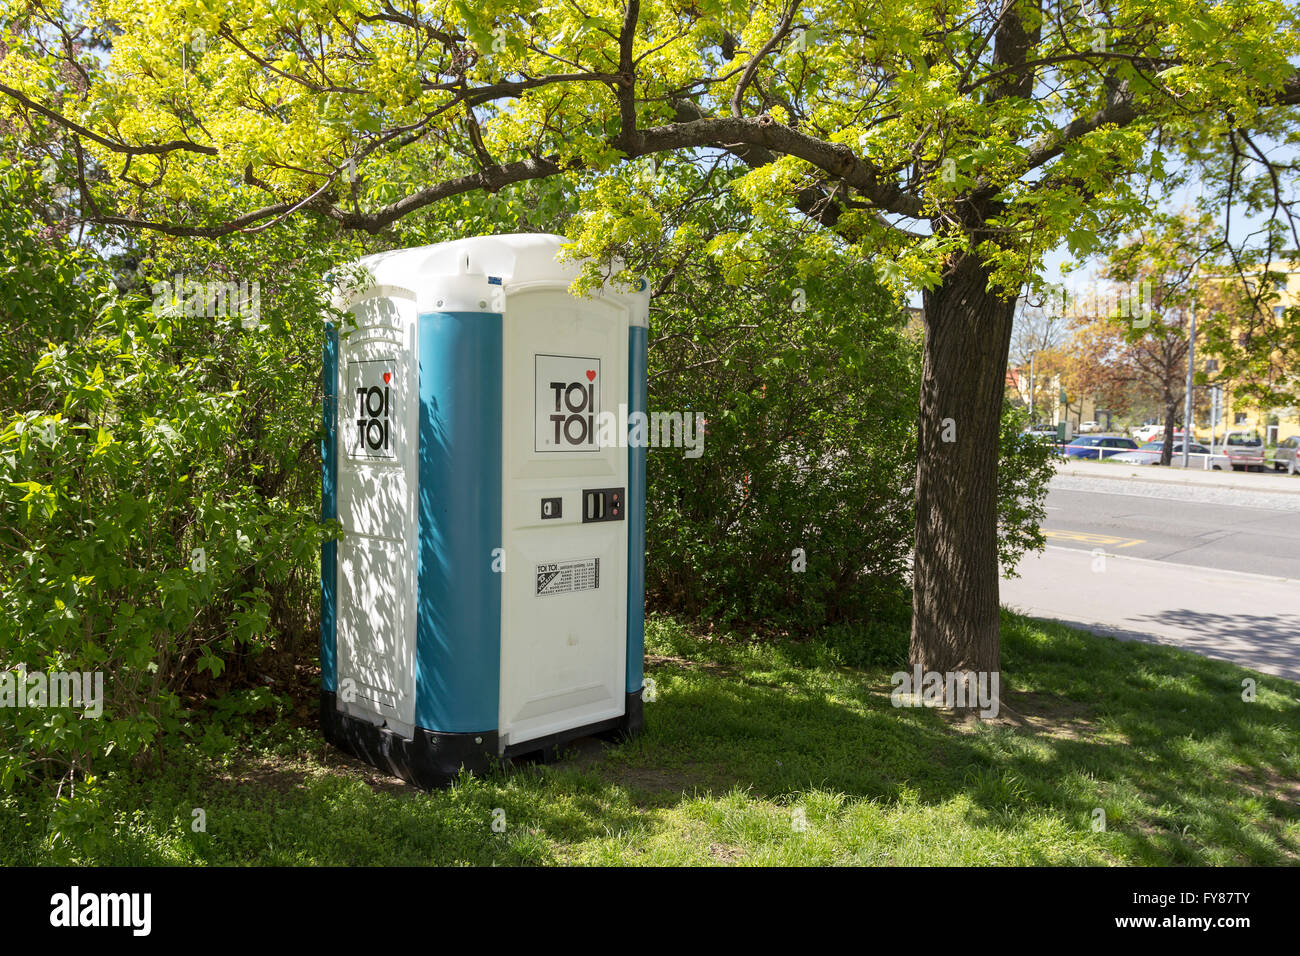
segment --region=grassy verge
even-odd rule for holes
[[[63,836],[48,837],[44,815],[12,798],[0,805],[0,843],[9,862],[117,864],[956,864],[1297,864],[1300,854],[1300,685],[1171,649],[1112,640],[1005,615],[1003,710],[997,720],[974,722],[929,709],[897,710],[889,704],[891,666],[847,668],[839,651],[790,642],[764,645],[707,641],[669,619],[655,619],[648,628],[648,674],[657,682],[657,700],[646,707],[647,733],[632,744],[580,746],[565,762],[516,768],[427,795],[328,750],[307,727],[264,734],[216,760],[190,748],[168,751],[162,767],[104,781],[98,814],[69,822]],[[1242,701],[1242,679],[1257,680],[1257,700]],[[206,832],[194,832],[195,808],[204,812]],[[1105,812],[1105,830],[1094,830],[1097,808]]]

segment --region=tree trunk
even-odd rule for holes
[[[999,582],[997,511],[998,439],[1015,300],[1004,300],[987,291],[988,271],[969,253],[954,261],[938,287],[924,293],[925,348],[920,400],[919,440],[916,479],[916,518],[910,663],[924,672],[1000,671]]]
[[[1166,466],[1171,466],[1174,442],[1175,419],[1178,413],[1178,401],[1166,391],[1165,398],[1165,414],[1166,420],[1164,433],[1163,446],[1161,450],[1161,465]],[[1190,440],[1186,435],[1186,428],[1184,428],[1185,440]]]

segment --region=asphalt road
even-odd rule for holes
[[[1271,509],[1110,493],[1102,478],[1097,480],[1099,491],[1061,490],[1055,487],[1049,492],[1045,528],[1050,544],[1087,550],[1099,547],[1128,556],[1300,580],[1300,511],[1281,508],[1288,500]]]
[[[1268,673],[1300,680],[1300,496],[1292,494],[1241,494],[1252,506],[1223,503],[1224,493],[1172,485],[1162,486],[1073,476],[1055,480],[1047,501],[1047,551],[1021,561],[1021,578],[1002,581],[1002,603],[1034,616],[1055,619],[1114,637],[1169,643]]]

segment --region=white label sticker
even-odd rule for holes
[[[536,565],[536,594],[540,596],[575,592],[600,588],[600,558],[591,558],[548,563]]]
[[[343,401],[339,403],[343,444],[349,457],[355,459],[395,460],[398,440],[398,417],[394,413],[399,406],[398,391],[397,361],[394,357],[381,359],[349,361],[347,368],[347,387]]]
[[[601,370],[599,358],[536,354],[535,359],[535,452],[593,452],[598,450],[596,426],[600,405]]]

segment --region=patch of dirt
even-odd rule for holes
[[[666,665],[672,665],[690,669],[702,670],[710,673],[722,675],[732,675],[737,672],[733,666],[725,665],[710,661],[699,661],[681,657],[650,654],[645,654],[645,663],[647,667]]]
[[[711,856],[726,863],[732,863],[745,856],[745,851],[742,849],[717,843],[712,843],[709,847],[709,852]]]
[[[703,765],[690,763],[680,767],[667,768],[645,767],[615,767],[605,768],[604,775],[613,782],[631,789],[645,791],[655,795],[670,795],[678,799],[696,790],[727,790],[732,784]]]
[[[251,785],[271,790],[280,794],[287,794],[300,789],[309,773],[306,766],[301,762],[275,756],[243,757],[233,769],[214,772],[214,778],[226,787],[239,787]]]
[[[287,794],[302,788],[308,779],[321,773],[340,778],[361,779],[376,792],[395,793],[419,793],[418,789],[396,777],[391,776],[330,746],[317,760],[292,759],[273,755],[246,757],[235,768],[214,773],[214,778],[226,787],[257,786],[282,794]]]
[[[1236,784],[1249,793],[1262,799],[1276,802],[1291,806],[1300,806],[1300,780],[1285,777],[1271,768],[1248,768],[1239,766],[1233,769],[1233,777]]]
[[[1089,705],[1053,695],[1014,690],[1000,695],[998,716],[994,717],[980,717],[977,711],[961,711],[954,709],[934,708],[951,728],[963,732],[972,731],[981,725],[1012,728],[1036,735],[1078,740],[1090,738],[1095,734],[1095,712]],[[893,683],[867,685],[867,691],[888,701],[894,689]]]
[[[1000,697],[997,717],[980,717],[977,711],[963,712],[948,710],[940,711],[946,722],[955,729],[965,732],[973,730],[980,725],[1011,728],[1034,735],[1074,740],[1085,740],[1095,735],[1095,713],[1090,706],[1053,695],[1019,691],[1013,691]]]

